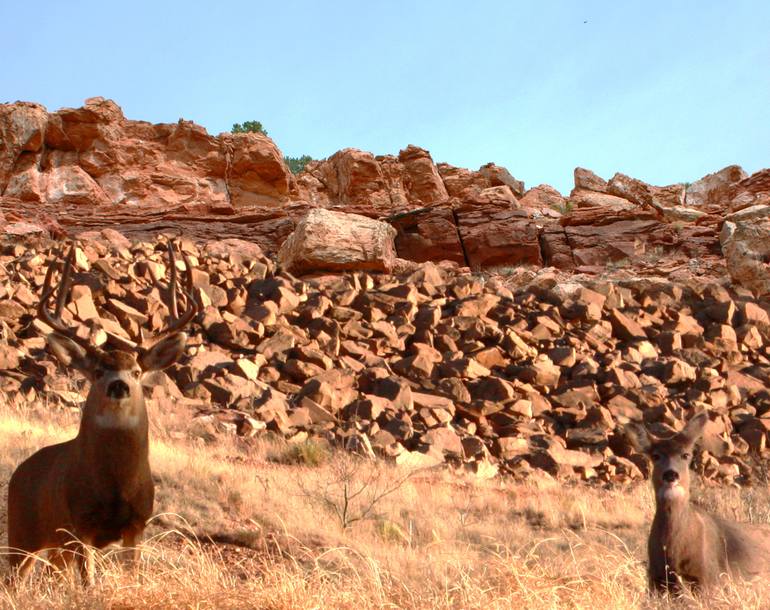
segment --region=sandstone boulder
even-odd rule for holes
[[[578,226],[569,225],[565,227],[565,232],[572,251],[575,263],[580,266],[604,266],[606,262],[625,258],[634,257],[644,252],[646,242],[650,239],[650,235],[659,230],[661,226],[657,220],[619,220],[605,224],[582,224]]]
[[[519,207],[516,197],[510,187],[506,185],[489,187],[479,190],[471,191],[465,194],[464,199],[464,203],[482,207],[498,207],[515,208]]]
[[[89,149],[110,149],[109,143],[115,142],[119,137],[121,128],[125,119],[120,108],[114,101],[99,97],[93,97],[85,100],[84,105],[79,108],[63,108],[49,115],[45,135],[45,143],[47,148],[56,150],[74,151],[88,156]]]
[[[574,170],[574,178],[575,190],[582,190],[591,191],[599,193],[606,193],[608,185],[606,180],[603,179],[592,171],[581,167],[576,167]]]
[[[82,169],[76,165],[66,165],[54,168],[46,175],[46,189],[45,196],[47,201],[58,204],[79,204],[102,205],[107,203],[108,199],[98,184]]]
[[[525,211],[500,209],[496,211],[485,209],[464,209],[457,212],[458,227],[470,267],[479,268],[494,266],[523,264],[542,265],[541,251],[539,240],[540,229]]]
[[[733,186],[727,193],[727,197],[729,200],[729,207],[732,212],[753,206],[770,204],[770,169],[763,169],[742,180]]]
[[[327,201],[349,206],[362,205],[375,209],[387,210],[392,206],[388,186],[379,163],[371,153],[350,148],[339,151],[320,164],[312,173],[317,174],[325,188]]]
[[[466,264],[462,246],[452,210],[448,208],[428,208],[402,214],[388,219],[390,223],[397,231],[395,242],[397,254],[401,258],[419,262],[448,260],[456,262],[462,265]]]
[[[770,224],[768,220],[761,222],[725,222],[720,233],[720,241],[728,270],[733,281],[751,290],[757,295],[761,295],[770,293]]]
[[[531,208],[539,210],[556,210],[561,211],[565,209],[566,201],[559,191],[547,184],[542,184],[528,190],[519,201],[519,205],[526,208]]]
[[[544,225],[543,231],[541,237],[541,242],[545,265],[554,267],[565,270],[574,270],[575,264],[570,245],[564,228],[558,222],[552,221]]]
[[[38,104],[23,102],[18,102],[14,104],[0,104],[0,194],[2,194],[14,173],[14,167],[22,152],[38,152],[42,148],[47,120],[47,114],[45,108]]]
[[[489,181],[477,173],[467,169],[453,166],[446,163],[438,163],[437,168],[440,175],[450,197],[459,198],[472,190],[481,190],[489,186]]]
[[[686,190],[686,206],[700,209],[711,208],[717,211],[724,211],[728,207],[734,186],[739,182],[747,177],[746,173],[740,166],[732,165],[707,175],[688,186]]]
[[[486,179],[489,187],[502,186],[508,186],[516,197],[523,197],[525,190],[524,182],[514,178],[506,168],[497,165],[493,163],[488,163],[478,170],[479,175]]]
[[[397,231],[386,223],[355,214],[349,214],[322,209],[314,209],[298,223],[295,230],[285,241],[278,252],[278,260],[286,269],[295,273],[308,273],[316,271],[340,271],[345,270],[388,271],[393,267],[396,258],[394,240]]]
[[[524,195],[524,183],[514,178],[506,168],[490,163],[483,166],[476,172],[467,169],[455,167],[445,163],[438,163],[437,168],[450,197],[465,198],[468,194],[492,187],[507,186],[510,190],[514,197],[520,197]]]
[[[652,208],[661,213],[663,209],[684,206],[685,196],[685,188],[683,184],[679,184],[661,187],[650,185],[639,180],[617,172],[609,182],[607,190],[609,194],[624,198],[642,207]]]
[[[341,150],[323,161],[310,163],[296,179],[299,197],[321,207],[344,206],[351,210],[385,214],[404,210],[418,206],[433,205],[446,201],[449,197],[446,186],[428,151],[410,144],[396,156],[391,155],[375,156],[370,153],[350,148]]]
[[[13,173],[10,177],[5,188],[4,195],[7,197],[17,198],[24,201],[39,202],[44,200],[45,188],[37,161],[37,155],[30,153],[22,153],[18,158],[15,165]]]
[[[637,207],[635,204],[624,198],[606,193],[583,189],[575,188],[570,195],[570,202],[579,208],[600,207],[605,207],[620,211],[623,210],[631,210]]]
[[[224,139],[226,146],[232,150],[227,176],[227,185],[230,196],[230,202],[233,207],[240,207],[258,205],[275,205],[287,199],[294,180],[287,169],[280,151],[270,138],[262,134],[246,133],[225,135]]]
[[[770,204],[756,204],[727,214],[723,217],[725,221],[734,222],[745,222],[762,220],[770,218]]]
[[[409,202],[415,204],[429,205],[446,201],[449,197],[446,188],[428,151],[413,145],[410,145],[399,153],[398,160],[402,164],[404,172],[404,183]]]

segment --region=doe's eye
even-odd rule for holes
[[[655,452],[651,454],[651,459],[656,462],[660,460],[661,458],[661,454]]]
[[[133,372],[132,370],[132,375],[135,379],[139,379],[141,375],[141,371],[139,370],[134,370]]]
[[[687,452],[683,452],[685,453],[682,453],[682,458],[686,460],[689,460],[691,456],[691,454]]]
[[[92,372],[94,379],[99,379],[103,377],[105,372],[101,369],[97,368]]]

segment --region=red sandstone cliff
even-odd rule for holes
[[[770,169],[747,176],[740,167],[730,166],[689,185],[652,186],[619,173],[607,181],[580,167],[575,170],[575,189],[566,197],[546,184],[527,189],[504,168],[490,163],[475,171],[434,162],[427,150],[410,145],[396,155],[377,156],[354,149],[343,149],[327,159],[310,163],[302,174],[294,177],[285,164],[281,152],[269,137],[258,134],[208,134],[204,128],[182,119],[177,124],[154,124],[126,119],[114,101],[91,97],[82,108],[49,112],[42,106],[28,102],[0,105],[0,201],[8,233],[42,230],[77,233],[90,228],[114,226],[130,234],[176,228],[192,235],[246,237],[274,253],[310,208],[323,207],[387,220],[396,230],[397,256],[415,261],[447,259],[476,268],[528,264],[589,271],[618,260],[643,257],[662,250],[679,256],[679,264],[722,257],[719,233],[725,220],[740,222],[766,218],[770,209]],[[755,250],[764,239],[753,237]]]

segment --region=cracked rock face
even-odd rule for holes
[[[176,124],[157,124],[128,120],[114,102],[100,98],[91,98],[79,109],[63,109],[49,114],[41,105],[23,103],[0,105],[0,194],[25,200],[97,205],[126,204],[147,207],[171,207],[193,202],[240,207],[251,205],[278,205],[288,200],[294,185],[294,179],[275,144],[263,134],[224,134],[214,137],[192,122],[181,120]]]
[[[209,135],[203,127],[182,119],[174,124],[157,124],[127,119],[115,101],[90,97],[82,107],[49,112],[37,103],[0,104],[0,210],[7,221],[0,230],[14,234],[37,232],[57,236],[113,226],[131,237],[145,238],[162,229],[201,239],[243,238],[259,245],[268,255],[275,255],[307,215],[320,208],[384,221],[395,229],[395,254],[368,252],[373,234],[347,235],[343,250],[360,250],[345,263],[361,269],[394,269],[393,265],[446,260],[478,270],[549,266],[581,273],[600,273],[609,266],[674,273],[697,269],[709,274],[724,274],[725,252],[730,251],[734,278],[749,278],[752,257],[739,264],[737,250],[718,239],[723,223],[764,219],[770,204],[770,169],[748,176],[739,166],[729,166],[688,185],[654,186],[618,172],[609,181],[582,167],[574,170],[575,189],[566,197],[547,184],[528,189],[505,168],[489,162],[475,171],[435,162],[428,150],[410,144],[396,155],[378,155],[347,147],[325,159],[310,162],[297,177],[290,172],[279,149],[268,136],[258,133]],[[342,267],[329,249],[323,257],[304,255],[297,268],[336,270]],[[755,266],[753,284],[761,284],[761,268]]]

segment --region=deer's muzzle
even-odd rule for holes
[[[668,470],[663,473],[662,478],[664,482],[670,483],[674,483],[679,479],[679,475],[676,471],[672,470]]]
[[[109,384],[106,391],[107,396],[113,399],[118,400],[128,397],[130,393],[130,389],[128,385],[123,381],[119,379],[116,379]]]

